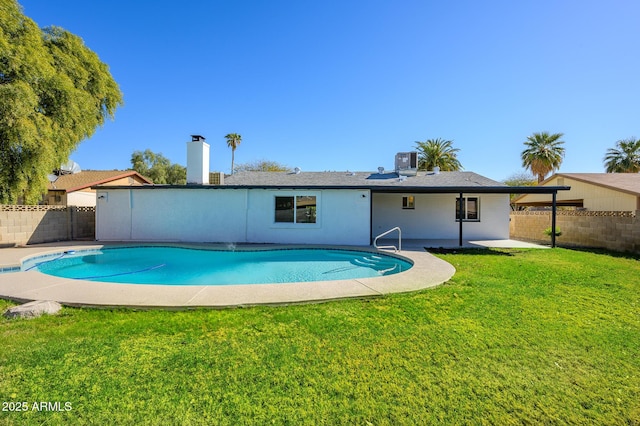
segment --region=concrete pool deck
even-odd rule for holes
[[[372,278],[280,284],[253,284],[214,286],[198,285],[181,286],[138,284],[117,284],[67,279],[43,274],[37,271],[0,273],[0,298],[21,302],[40,300],[56,301],[66,306],[90,307],[175,308],[187,308],[208,307],[215,308],[257,305],[271,305],[326,301],[345,298],[372,297],[393,293],[414,291],[436,286],[449,280],[456,271],[453,266],[425,251],[423,247],[410,245],[397,254],[412,261],[414,265],[407,271],[396,274]],[[112,246],[129,246],[138,245],[134,243],[121,244],[120,243],[73,242],[53,243],[0,249],[0,268],[10,268],[20,266],[22,261],[30,257],[73,250],[82,250]],[[221,249],[228,249],[226,244],[152,244],[140,242],[139,245],[156,245]],[[304,246],[286,245],[287,248],[336,248],[362,251],[379,252],[375,248],[347,246]],[[282,245],[252,245],[238,245],[236,249],[265,250],[286,247]],[[386,254],[394,254],[380,250]]]

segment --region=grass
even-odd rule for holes
[[[359,424],[368,425],[459,424],[581,424],[640,425],[640,263],[636,258],[606,253],[566,250],[494,250],[437,254],[458,269],[451,281],[432,290],[363,300],[349,300],[320,304],[223,310],[157,311],[64,309],[60,315],[28,320],[0,320],[0,400],[28,402],[27,412],[0,412],[0,424]],[[32,409],[35,401],[71,403],[71,411],[40,411]],[[0,301],[0,311],[12,304]]]

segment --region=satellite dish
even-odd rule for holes
[[[50,183],[53,187],[55,190],[56,188],[55,183],[57,180],[59,176],[54,173],[51,173],[50,175],[49,173],[47,177]]]
[[[79,164],[72,160],[69,160],[68,162],[60,166],[60,174],[72,174],[79,173],[81,170]]]

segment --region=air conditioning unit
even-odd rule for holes
[[[415,151],[411,152],[401,152],[396,154],[395,159],[395,170],[399,175],[406,176],[414,176],[417,174],[418,164],[418,153]]]

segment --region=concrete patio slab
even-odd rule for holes
[[[502,240],[463,240],[462,248],[534,248],[545,249],[551,247],[542,245],[515,240],[507,239]],[[413,250],[435,248],[443,248],[447,249],[456,248],[460,248],[459,240],[455,239],[402,239],[402,246],[403,250]],[[398,245],[397,239],[381,239],[379,245]]]

